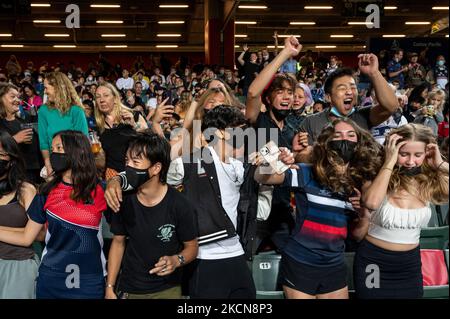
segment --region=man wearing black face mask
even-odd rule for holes
[[[172,299],[181,299],[181,273],[178,268],[187,264],[196,258],[198,249],[197,236],[197,224],[193,207],[184,196],[168,186],[165,181],[170,162],[170,146],[166,140],[153,133],[142,133],[130,141],[127,154],[125,177],[127,183],[135,189],[136,193],[125,195],[121,204],[119,212],[112,215],[111,230],[114,235],[108,259],[108,273],[105,299],[116,299],[118,293],[121,298],[132,299],[151,299],[155,298]],[[121,268],[121,278],[119,286],[115,289],[116,279]]]
[[[275,75],[284,62],[295,57],[300,53],[302,46],[295,37],[290,37],[285,39],[284,48],[261,72],[253,82],[249,88],[246,105],[246,118],[258,129],[265,129],[265,140],[258,140],[258,147],[260,148],[270,140],[274,140],[279,147],[285,147],[291,150],[295,133],[298,128],[288,124],[286,117],[290,114],[294,101],[294,92],[296,85],[295,79],[286,74],[281,74]],[[257,225],[261,234],[260,239],[264,240],[264,233],[271,236],[271,239],[278,249],[282,250],[294,225],[294,221],[292,217],[290,203],[290,190],[286,187],[280,186],[276,186],[274,190],[272,202],[272,210],[268,220]],[[261,104],[266,106],[267,112],[261,113]]]
[[[252,277],[245,258],[251,259],[256,222],[258,195],[258,185],[253,178],[255,166],[245,165],[235,158],[240,158],[239,154],[242,143],[234,130],[238,127],[245,131],[246,119],[240,110],[231,106],[218,106],[203,116],[202,129],[208,146],[190,156],[178,158],[171,163],[167,179],[168,184],[181,187],[185,195],[196,208],[199,233],[199,249],[197,260],[188,267],[191,271],[189,293],[190,298],[243,299],[254,299],[256,294]],[[122,191],[115,181],[110,181],[105,195],[108,203],[113,200],[112,206],[124,206],[114,199],[115,194]],[[122,184],[122,189],[126,186]]]

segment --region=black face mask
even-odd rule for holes
[[[399,170],[399,174],[402,175],[412,177],[416,176],[422,173],[422,168],[421,166],[417,166],[413,168],[409,169],[403,166],[401,166]]]
[[[9,161],[5,160],[0,160],[0,177],[1,177],[7,173],[9,169]]]
[[[149,176],[148,169],[138,169],[128,166],[127,165],[125,171],[128,184],[134,188],[132,189],[137,189],[142,185],[147,182],[150,178]]]
[[[50,156],[50,162],[53,169],[56,174],[62,173],[69,169],[70,167],[70,163],[65,153],[52,153]]]
[[[291,110],[280,110],[274,107],[272,107],[271,110],[275,118],[279,121],[283,121],[291,112]]]
[[[341,157],[345,164],[346,163],[347,163],[353,158],[357,144],[358,143],[347,140],[333,140],[328,142],[328,146],[331,150],[336,151],[339,156],[340,157]]]

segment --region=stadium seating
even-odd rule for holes
[[[35,253],[39,258],[39,260],[41,259],[43,250],[43,243],[42,243],[38,241],[34,241],[32,245],[32,247]]]
[[[272,252],[266,252],[255,256],[253,261],[252,268],[253,277],[255,284],[257,292],[257,299],[283,299],[284,295],[282,290],[278,283],[279,270],[279,266],[281,258],[281,255],[270,253]]]
[[[345,260],[347,267],[347,281],[349,293],[351,296],[355,291],[353,274],[353,267],[355,255],[355,252],[346,252],[345,255]]]
[[[420,239],[420,249],[439,249],[443,250],[448,248],[449,234],[449,226],[436,227],[432,227],[422,228]]]
[[[436,249],[421,249],[422,267],[422,272],[424,280],[424,290],[423,299],[436,299],[449,298],[448,269],[448,261],[446,265],[445,254],[449,254],[447,252]]]

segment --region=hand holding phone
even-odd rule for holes
[[[264,159],[266,163],[268,163],[273,170],[278,174],[282,174],[283,173],[291,167],[279,160],[279,155],[280,157],[281,152],[277,145],[272,141],[271,141],[265,145],[261,148],[259,152]]]

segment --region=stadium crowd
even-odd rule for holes
[[[255,299],[256,291],[250,264],[255,255],[270,248],[281,254],[280,283],[287,299],[349,299],[345,251],[355,251],[354,277],[356,298],[422,298],[423,290],[419,241],[421,228],[427,226],[432,214],[431,205],[448,204],[448,138],[449,132],[448,71],[444,55],[432,62],[416,52],[405,52],[401,49],[359,55],[356,68],[345,67],[336,55],[314,60],[311,50],[302,54],[302,46],[295,37],[289,37],[280,52],[255,51],[245,45],[234,66],[189,65],[184,58],[173,65],[147,64],[138,56],[130,68],[114,65],[101,54],[97,63],[84,71],[74,63],[36,66],[29,60],[24,67],[13,54],[0,73],[0,298],[102,298],[115,299],[180,298]],[[367,267],[374,264],[380,268],[380,288],[367,288]],[[67,283],[73,271],[79,277],[73,285]],[[45,247],[41,257],[36,251],[39,246]]]

